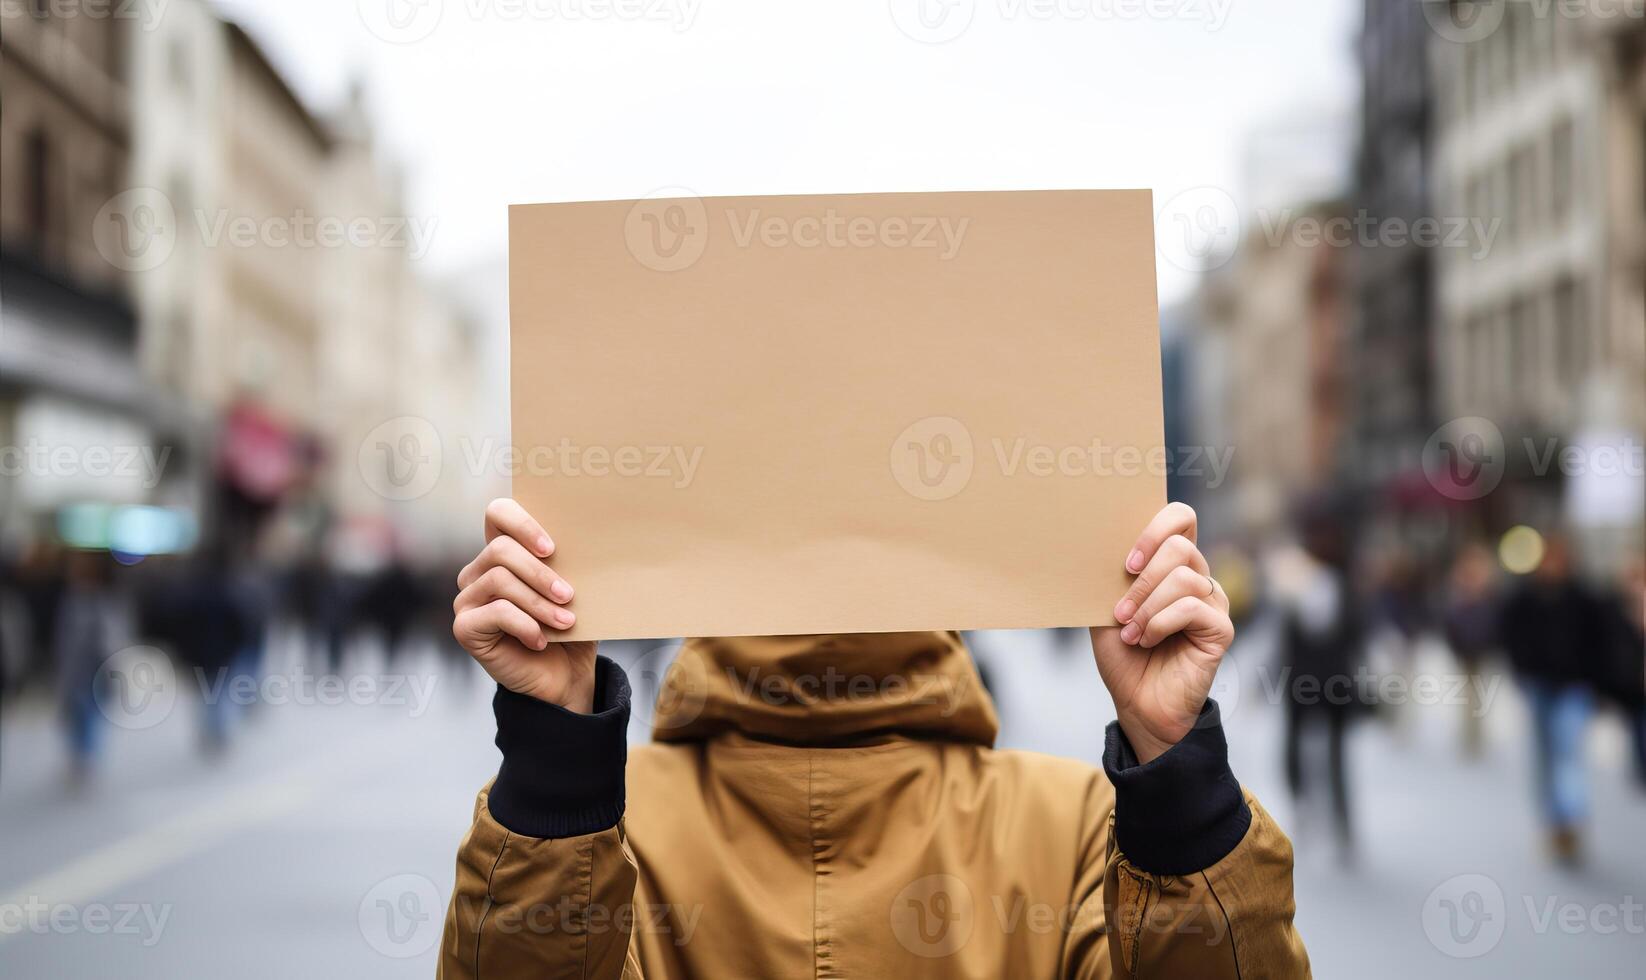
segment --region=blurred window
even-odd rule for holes
[[[1484,356],[1485,322],[1483,316],[1475,315],[1467,320],[1463,340],[1463,360],[1465,369],[1458,374],[1470,410],[1478,410],[1485,397],[1485,376],[1487,369]]]
[[[1552,57],[1553,31],[1552,22],[1554,18],[1546,15],[1530,17],[1526,46],[1530,65],[1538,69],[1546,68]]]
[[[1511,53],[1507,29],[1500,29],[1493,32],[1480,43],[1486,46],[1490,65],[1490,82],[1494,95],[1504,92],[1509,86],[1511,79],[1510,63]]]
[[[1569,214],[1573,198],[1574,152],[1574,133],[1572,121],[1568,118],[1557,122],[1552,132],[1550,140],[1550,155],[1551,173],[1550,182],[1552,215],[1556,223],[1563,223]]]
[[[1469,179],[1467,183],[1465,206],[1469,217],[1483,219],[1488,216],[1489,210],[1484,183],[1481,177],[1475,176]]]
[[[1569,278],[1564,278],[1555,286],[1553,299],[1557,368],[1562,381],[1566,386],[1576,385],[1584,364],[1583,349],[1587,333],[1581,320],[1579,292],[1576,282]]]
[[[30,132],[26,142],[24,167],[27,192],[27,232],[34,248],[43,254],[49,250],[51,211],[50,179],[51,149],[48,136],[42,128],[36,128]]]
[[[1508,163],[1501,162],[1490,170],[1490,204],[1489,217],[1501,219],[1504,223],[1509,225],[1509,237],[1513,238],[1514,232],[1510,200],[1512,193]]]
[[[1524,67],[1520,57],[1522,40],[1525,30],[1524,17],[1527,12],[1525,4],[1511,2],[1506,4],[1496,43],[1500,46],[1501,71],[1504,87],[1511,90],[1519,81],[1519,76]]]
[[[1495,317],[1487,311],[1476,318],[1470,352],[1476,370],[1475,397],[1480,410],[1489,412],[1494,401],[1497,379],[1502,375],[1496,352]]]
[[[1463,45],[1468,67],[1471,108],[1477,108],[1486,103],[1490,85],[1488,76],[1489,66],[1488,50],[1483,42]]]
[[[1509,180],[1511,199],[1509,203],[1509,233],[1511,238],[1520,238],[1531,232],[1536,213],[1535,202],[1537,194],[1533,171],[1530,147],[1522,145],[1512,151],[1509,161]]]
[[[190,74],[189,55],[188,47],[183,37],[177,36],[172,38],[168,46],[168,63],[169,77],[173,86],[182,92],[189,88]]]
[[[1502,413],[1512,399],[1516,375],[1515,371],[1516,365],[1509,335],[1508,313],[1506,309],[1500,307],[1491,314],[1489,335],[1494,371],[1491,379],[1490,394],[1493,414]]]
[[[1509,397],[1513,398],[1516,393],[1524,390],[1527,378],[1527,362],[1523,331],[1524,318],[1522,300],[1516,299],[1510,305],[1504,326],[1504,337],[1506,366],[1504,386]]]

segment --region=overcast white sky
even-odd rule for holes
[[[218,8],[249,28],[310,104],[323,111],[340,100],[351,75],[364,78],[382,141],[408,172],[410,210],[439,221],[428,263],[440,272],[503,256],[507,203],[637,197],[673,184],[705,195],[1070,187],[1152,187],[1159,203],[1181,190],[1212,184],[1239,196],[1252,175],[1241,173],[1242,146],[1252,130],[1319,111],[1353,109],[1357,88],[1352,49],[1361,4],[1353,0],[486,0],[220,0]],[[1193,285],[1190,274],[1161,263],[1161,296],[1171,300]],[[914,40],[953,32],[943,44]]]

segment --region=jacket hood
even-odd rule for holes
[[[913,632],[687,639],[667,675],[657,701],[652,737],[660,742],[696,742],[725,732],[795,744],[850,744],[888,735],[927,737],[992,746],[998,730],[997,714],[961,637],[955,632]]]

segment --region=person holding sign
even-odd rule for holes
[[[462,846],[441,949],[441,977],[1067,977],[1308,977],[1308,958],[1293,923],[1292,852],[1285,834],[1231,774],[1217,705],[1207,695],[1234,634],[1225,594],[1196,543],[1197,515],[1174,503],[1149,520],[1126,555],[1095,555],[1133,578],[1109,625],[1090,630],[1098,673],[1117,709],[1099,769],[1068,760],[993,748],[997,717],[958,634],[937,632],[710,638],[687,640],[660,693],[650,744],[627,751],[630,685],[594,641],[562,642],[576,620],[577,586],[558,575],[551,533],[513,499],[488,506],[483,551],[459,573],[453,634],[499,684],[494,703],[502,767],[480,796]]]

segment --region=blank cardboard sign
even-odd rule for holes
[[[574,639],[589,639],[1107,625],[1129,579],[1122,566],[1137,534],[1166,499],[1151,194],[1128,190],[696,198],[512,206],[510,213],[511,374],[514,494],[557,541],[553,565],[576,587]]]

